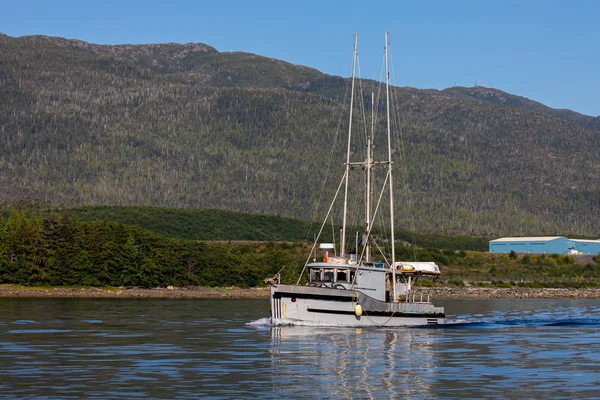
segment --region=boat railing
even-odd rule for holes
[[[418,298],[416,294],[407,294],[406,298],[406,302],[410,303],[421,304],[427,304],[431,303],[430,300],[430,296],[428,293],[425,298],[425,300],[423,293],[420,293],[420,298],[419,296]]]

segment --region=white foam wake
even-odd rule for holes
[[[322,322],[320,323],[308,321],[304,321],[289,319],[281,319],[271,320],[271,318],[262,318],[257,320],[248,322],[245,324],[248,326],[252,326],[261,327],[265,326],[270,327],[293,326],[321,327],[325,326],[334,327],[343,327],[347,325],[339,324]]]
[[[247,326],[271,326],[271,318],[269,317],[267,318],[263,318],[253,321],[246,323]]]

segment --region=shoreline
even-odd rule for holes
[[[518,287],[504,288],[463,287],[459,288],[455,287],[440,287],[436,288],[427,288],[431,290],[424,290],[423,293],[427,293],[436,299],[470,299],[517,298],[524,299],[528,298],[537,299],[600,299],[600,288],[522,288]]]
[[[149,289],[133,288],[33,288],[9,285],[0,285],[0,297],[5,298],[144,298],[167,299],[171,298],[186,299],[269,299],[269,288],[240,288],[236,287],[220,288],[199,287],[185,288],[153,288]],[[416,288],[414,296],[428,295],[433,299],[481,299],[504,298],[570,299],[600,299],[600,288],[521,288],[517,287],[505,288],[458,287],[437,287],[433,288]]]

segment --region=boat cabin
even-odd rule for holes
[[[365,293],[369,296],[382,301],[386,300],[386,281],[388,277],[388,269],[384,267],[384,262],[372,262],[359,265],[346,263],[344,264],[339,264],[328,262],[315,262],[307,265],[308,270],[309,286],[353,290]]]
[[[350,285],[354,282],[356,271],[356,266],[341,265],[339,266],[309,266],[309,284],[314,283],[330,284],[330,283],[346,285]]]
[[[315,287],[355,290],[381,301],[388,301],[390,296],[392,276],[390,270],[385,267],[385,263],[378,261],[359,264],[354,261],[330,256],[327,262],[314,262],[307,265],[308,271],[308,285]],[[410,292],[412,285],[420,276],[429,276],[436,279],[440,273],[439,268],[434,262],[395,262],[396,274],[396,294],[401,297],[406,295]]]

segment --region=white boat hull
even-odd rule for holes
[[[296,285],[278,285],[271,287],[271,318],[273,324],[298,323],[313,325],[358,326],[362,327],[371,326],[414,326],[443,324],[445,320],[444,312],[442,307],[435,307],[430,303],[393,303],[378,301],[358,291],[326,288],[319,288]],[[359,303],[362,311],[361,315],[357,315],[355,307]]]

